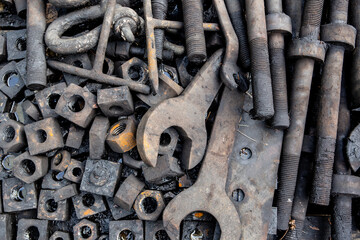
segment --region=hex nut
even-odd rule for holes
[[[120,163],[111,162],[107,160],[87,160],[86,163],[85,170],[79,190],[93,193],[98,195],[102,195],[106,196],[111,197],[113,196],[121,173],[121,167],[122,167]]]
[[[35,96],[37,102],[40,110],[42,114],[43,118],[56,117],[58,117],[58,115],[55,111],[56,106],[62,94],[66,88],[66,84],[64,83],[60,83],[49,87],[48,87],[36,93]]]
[[[57,171],[61,172],[66,170],[69,165],[71,161],[71,155],[68,151],[64,150],[62,150],[54,155],[54,156],[51,160],[51,170]]]
[[[159,191],[149,190],[145,190],[138,195],[134,204],[134,208],[136,213],[141,220],[156,221],[161,214],[165,207],[165,204],[162,193]]]
[[[110,126],[110,123],[108,118],[101,116],[96,116],[90,129],[89,134],[89,155],[91,159],[101,159],[101,158],[105,151],[105,142],[107,134],[107,132]]]
[[[110,221],[109,228],[109,234],[110,240],[114,240],[121,239],[122,237],[126,239],[131,239],[142,240],[144,239],[144,235],[143,230],[144,232],[143,226],[143,222],[140,220],[124,220],[120,221]]]
[[[80,219],[91,216],[98,213],[106,211],[106,209],[102,196],[97,195],[90,193],[85,192],[81,192],[80,194],[73,197],[72,196],[72,201],[74,206],[76,215],[78,219]]]
[[[22,78],[21,77],[16,68],[16,64],[15,62],[11,62],[6,65],[0,69],[0,91],[1,91],[11,99],[15,98],[21,91],[24,87],[25,85]]]
[[[122,64],[118,70],[119,75],[124,79],[131,80],[141,83],[145,84],[148,78],[148,68],[146,63],[139,59],[135,57],[134,57]]]
[[[24,128],[24,125],[21,123],[8,118],[4,118],[4,120],[0,122],[0,146],[4,151],[6,153],[12,152],[16,152],[20,151],[26,147],[27,145]]]
[[[27,184],[16,178],[9,178],[2,181],[2,190],[3,202],[4,212],[14,212],[27,210],[32,209],[36,209],[38,203],[37,192],[34,183]]]
[[[76,183],[80,183],[84,172],[84,163],[76,160],[75,159],[71,159],[71,161],[68,167],[65,172],[64,178],[68,180]]]
[[[39,240],[48,240],[48,236],[49,232],[48,230],[49,226],[49,222],[46,220],[26,219],[21,219],[18,221],[17,240],[24,240],[33,239],[35,238]],[[38,236],[38,238],[35,237]]]
[[[137,179],[134,175],[130,175],[130,176],[126,178],[124,182],[122,183],[115,196],[114,199],[115,204],[128,211],[131,211],[131,209],[136,198],[138,196],[145,186],[145,183],[144,183]]]
[[[74,240],[81,240],[85,239],[90,240],[96,240],[99,236],[99,228],[98,224],[90,221],[86,219],[84,219],[81,221],[73,227],[74,236]]]
[[[134,105],[131,93],[127,86],[120,87],[107,89],[102,89],[98,90],[97,95],[97,102],[102,112],[108,117],[115,117],[126,116],[131,115],[134,111]]]
[[[28,152],[24,152],[24,153],[18,156],[14,159],[14,176],[23,181],[27,183],[32,183],[46,175],[48,171],[48,158],[43,156],[31,156]]]
[[[54,196],[55,190],[41,190],[39,198],[37,216],[38,219],[41,219],[57,221],[64,221],[68,220],[69,216],[69,204],[67,200],[67,199],[60,201],[56,202],[54,198]]]
[[[79,127],[74,124],[72,124],[69,129],[69,131],[67,139],[65,144],[68,148],[69,147],[76,149],[79,149],[82,143],[84,135],[85,135],[85,131],[83,128]]]
[[[7,240],[12,240],[13,238],[13,234],[14,230],[15,230],[13,226],[15,226],[13,217],[9,214],[0,214],[0,233],[2,237],[2,239]]]
[[[60,202],[58,201],[64,200],[70,198],[79,194],[79,192],[77,189],[77,185],[75,184],[70,184],[68,185],[63,187],[59,189],[54,192],[54,198],[55,202]]]
[[[64,144],[61,129],[59,124],[55,118],[48,118],[43,120],[35,122],[31,124],[26,125],[24,128],[28,143],[30,155],[36,155],[44,153],[64,147]]]
[[[61,96],[56,106],[55,111],[57,114],[74,123],[81,127],[86,128],[91,122],[95,116],[97,107],[96,100],[96,96],[94,95],[86,89],[80,87],[74,84],[70,84],[65,90]]]
[[[51,170],[43,177],[42,182],[41,188],[44,189],[49,189],[56,190],[71,184],[71,182],[64,178],[64,172],[54,171],[55,170]]]
[[[70,235],[70,233],[60,231],[56,231],[56,233],[55,231],[49,239],[50,240],[71,240]]]
[[[106,142],[109,146],[114,152],[123,153],[129,151],[136,146],[136,124],[134,118],[130,117],[126,119],[122,119],[118,122],[111,126],[108,135],[106,139]]]

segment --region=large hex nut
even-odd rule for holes
[[[44,118],[54,117],[58,117],[58,115],[55,111],[56,106],[62,94],[66,88],[66,84],[64,83],[60,83],[44,89],[36,93],[35,96],[37,102],[43,117]]]
[[[135,57],[134,57],[129,60],[123,64],[121,66],[118,70],[119,74],[123,79],[132,80],[141,83],[145,84],[148,78],[148,71],[147,64],[141,60]]]
[[[99,236],[99,228],[98,224],[90,221],[86,219],[85,219],[81,221],[73,227],[74,236],[74,240],[97,240],[97,239]]]
[[[165,205],[162,193],[159,191],[150,190],[146,190],[141,193],[138,196],[134,204],[134,208],[136,213],[141,220],[156,221],[162,212],[165,207]]]
[[[29,151],[31,155],[36,155],[48,152],[56,149],[63,148],[64,146],[61,129],[59,124],[55,118],[48,118],[43,120],[29,124],[24,127],[29,147]]]
[[[111,126],[108,135],[106,139],[106,142],[109,146],[114,152],[123,153],[129,151],[136,146],[136,124],[134,118],[130,117],[129,118],[120,120],[120,121]]]
[[[38,239],[39,240],[48,240],[48,236],[49,232],[48,230],[49,226],[49,222],[46,220],[26,219],[21,219],[18,221],[17,240],[19,240]]]
[[[32,156],[28,153],[30,152],[25,152],[14,159],[14,176],[23,181],[27,183],[32,183],[46,175],[48,171],[48,158],[43,156]]]
[[[129,89],[126,85],[121,87],[106,89],[102,89],[98,90],[97,95],[97,102],[102,112],[108,117],[113,117],[126,116],[131,115],[134,111],[134,106],[132,97]]]
[[[117,220],[128,216],[133,214],[134,212],[133,210],[129,211],[127,211],[124,209],[120,207],[115,204],[113,198],[106,198],[107,203],[110,209],[112,215],[115,220]]]
[[[13,235],[15,228],[14,220],[12,216],[13,215],[5,214],[0,214],[0,233],[2,237],[2,239],[7,240],[13,240]]]
[[[25,85],[22,78],[21,77],[16,68],[16,63],[14,62],[10,62],[2,68],[0,70],[0,91],[1,91],[11,99],[15,98],[21,91],[24,87]]]
[[[44,189],[51,189],[56,190],[64,187],[72,183],[66,179],[64,179],[64,172],[62,172],[50,170],[44,177],[43,176],[41,188]]]
[[[22,29],[22,30],[11,31],[7,32],[6,39],[7,37],[7,56],[8,54],[7,60],[9,61],[22,59],[26,57],[26,29]]]
[[[110,126],[110,123],[108,118],[101,116],[96,116],[90,129],[89,136],[89,155],[91,159],[101,159],[101,158],[105,151],[105,142],[107,134],[107,132]]]
[[[71,240],[70,235],[69,233],[60,231],[56,231],[56,233],[55,231],[49,239],[50,240]]]
[[[9,178],[2,181],[2,191],[4,211],[7,212],[14,212],[28,210],[37,208],[38,201],[36,188],[34,183],[26,184],[20,180],[16,178]]]
[[[69,147],[76,149],[79,149],[82,143],[83,138],[85,133],[85,131],[83,128],[79,127],[74,124],[72,124],[69,129],[69,131],[67,139],[65,144],[68,148]]]
[[[58,102],[55,109],[55,112],[66,119],[76,124],[81,127],[86,128],[90,124],[96,113],[97,104],[96,103],[96,96],[86,89],[80,87],[74,84],[70,84],[65,90]]]
[[[80,183],[84,172],[84,163],[76,160],[72,158],[70,164],[66,170],[64,177],[64,178],[68,180],[76,183]]]
[[[71,160],[71,155],[68,151],[64,150],[63,150],[59,152],[55,154],[55,155],[51,160],[51,170],[62,172],[65,171],[70,164]]]
[[[86,163],[85,170],[80,187],[80,190],[89,192],[110,197],[114,196],[115,188],[119,180],[121,171],[121,164],[119,163],[112,162],[105,160],[87,160]]]
[[[4,118],[4,120],[0,122],[0,148],[2,148],[3,149],[5,153],[13,152],[17,152],[25,148],[27,144],[25,135],[24,126],[22,123],[12,120],[8,118]]]
[[[143,226],[143,222],[140,220],[124,220],[120,221],[110,221],[109,228],[109,232],[110,240],[126,239],[130,239],[143,240],[144,238],[143,233],[144,231]]]
[[[69,205],[67,199],[60,201],[56,202],[54,198],[54,196],[55,190],[41,190],[39,198],[37,217],[39,219],[51,220],[58,221],[64,221],[68,220],[69,216]]]
[[[126,178],[124,182],[122,183],[115,196],[114,199],[115,204],[119,206],[128,211],[131,211],[131,209],[136,198],[142,190],[144,188],[145,184],[136,178],[134,175],[130,175],[130,176]]]
[[[98,213],[106,211],[106,209],[102,196],[97,195],[90,193],[85,192],[81,192],[79,195],[72,197],[72,201],[74,206],[76,215],[78,219],[80,219],[91,216]]]

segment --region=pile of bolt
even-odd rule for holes
[[[141,1],[119,0],[0,0],[0,191],[0,232],[5,240],[38,240],[99,239],[103,240],[146,239],[236,240],[245,239],[317,239],[331,234],[334,239],[352,239],[352,198],[360,196],[360,178],[355,175],[360,166],[360,126],[349,137],[349,131],[360,119],[356,112],[360,106],[360,44],[360,0],[296,0],[145,0]],[[325,229],[314,233],[310,215],[325,216],[326,221],[317,221]],[[351,91],[351,108],[355,111],[351,119],[346,94]],[[348,22],[349,8],[352,14],[352,27]]]

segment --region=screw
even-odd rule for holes
[[[196,0],[182,0],[183,12],[185,33],[187,54],[189,61],[193,63],[200,63],[205,61],[207,57],[206,48],[205,36],[203,26],[203,10],[202,1]]]
[[[294,195],[300,157],[304,134],[305,124],[310,94],[310,90],[313,74],[315,59],[306,56],[304,56],[296,61],[295,66],[294,77],[292,83],[292,90],[290,96],[290,116],[291,122],[289,128],[285,133],[283,143],[283,149],[279,171],[278,204],[278,229],[285,230],[288,228],[288,224],[290,217]],[[302,38],[306,37],[307,41],[312,41],[316,46],[321,45],[316,41],[319,37],[320,25],[322,14],[324,0],[307,0],[305,4],[303,21],[300,35]]]
[[[253,113],[255,118],[260,119],[270,119],[274,114],[273,96],[272,89],[270,67],[268,47],[265,14],[264,0],[246,0],[248,37],[250,44],[251,72],[252,76],[253,96],[254,106]]]
[[[168,0],[152,0],[152,7],[153,17],[160,20],[164,20],[166,17],[168,9]],[[155,34],[155,35],[156,55],[158,59],[162,60],[162,56],[164,44],[165,35],[163,29],[156,29],[154,30]]]

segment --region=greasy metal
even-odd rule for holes
[[[116,0],[109,0],[107,8],[104,17],[103,23],[101,29],[99,40],[94,63],[92,70],[88,70],[77,67],[52,60],[48,60],[48,64],[49,66],[58,70],[82,77],[91,79],[101,83],[118,86],[128,86],[132,90],[147,94],[150,92],[149,86],[135,82],[131,80],[127,80],[102,73],[103,61],[104,63],[106,49],[112,23],[114,16],[114,12],[116,8]],[[87,38],[90,33],[94,34],[96,37],[99,33],[100,30],[99,27],[82,36]],[[99,8],[95,13],[90,13],[90,17],[95,17],[97,12],[101,12],[100,6],[93,6]],[[90,41],[80,41],[87,44]],[[50,31],[49,27],[46,34]],[[89,48],[95,47],[94,45]],[[95,43],[95,45],[97,41],[97,37]],[[47,43],[48,47],[49,45],[48,41]],[[92,37],[88,37],[91,39]]]
[[[57,221],[65,221],[69,220],[69,203],[67,199],[57,202],[55,202],[54,197],[55,190],[48,190],[42,189],[40,192],[37,213],[37,218],[40,219],[50,220]],[[52,202],[51,206],[51,210],[48,205],[50,205],[48,201]]]
[[[332,44],[327,52],[324,70],[322,76],[320,94],[321,94],[318,120],[317,127],[317,142],[315,159],[314,178],[309,202],[320,205],[329,205],[330,201],[330,197],[334,160],[339,109],[341,85],[345,48],[346,45],[349,49],[353,49],[355,44],[356,30],[352,26],[347,25],[348,15],[349,0],[332,0],[330,7],[330,23],[322,27],[321,35],[323,40]]]
[[[91,0],[49,0],[49,4],[50,3],[55,6],[61,8],[74,8],[79,7],[88,3]]]
[[[29,234],[26,234],[26,233],[30,227],[32,227],[36,228],[39,233],[38,239],[44,239],[44,240],[49,238],[49,221],[45,220],[29,219],[21,219],[18,221],[17,232],[17,240],[27,240]]]
[[[75,159],[71,159],[71,161],[65,172],[64,177],[64,178],[68,180],[76,183],[80,183],[82,179],[82,176],[84,172],[84,163],[76,160]]]
[[[22,78],[17,70],[15,61],[13,61],[3,66],[0,70],[0,79],[4,80],[0,82],[0,91],[4,93],[6,95],[11,99],[12,99],[19,95],[20,91],[21,92],[25,85]]]
[[[108,130],[110,126],[110,122],[108,118],[101,116],[97,115],[99,116],[96,116],[93,122],[89,132],[89,157],[94,160],[99,159],[101,159],[103,155],[105,152],[105,142],[107,135]]]
[[[291,86],[290,101],[290,117],[291,121],[289,129],[285,132],[283,144],[281,162],[279,170],[278,201],[277,205],[278,209],[278,229],[283,230],[288,229],[296,183],[299,162],[302,146],[306,118],[313,72],[314,66],[314,60],[310,58],[304,57],[296,61],[294,75]],[[307,0],[305,4],[304,14],[301,32],[301,37],[307,39],[304,41],[314,41],[314,44],[319,44],[316,41],[319,37],[321,19],[324,1],[322,0]]]
[[[236,33],[233,27],[224,1],[222,0],[213,0],[213,2],[217,12],[221,27],[226,39],[226,48],[220,72],[220,77],[224,84],[229,88],[233,90],[239,88],[242,92],[246,92],[248,89],[248,84],[247,80],[243,75],[240,69],[237,64],[238,59],[238,55],[233,53],[239,52],[239,41],[237,37]]]
[[[85,218],[96,214],[99,213],[106,211],[105,201],[104,203],[103,197],[95,194],[83,192],[79,193],[81,194],[72,197],[72,201],[75,209],[76,217],[79,219]],[[89,201],[90,198],[93,201]]]
[[[239,227],[241,223],[240,218],[235,205],[230,199],[225,190],[229,164],[229,157],[231,153],[235,138],[237,127],[241,118],[242,107],[243,103],[243,96],[236,91],[231,91],[225,88],[220,104],[207,149],[198,178],[194,185],[176,196],[166,207],[163,214],[163,221],[165,229],[172,240],[178,240],[180,236],[180,226],[183,219],[189,214],[196,211],[203,211],[211,214],[215,217],[219,224],[221,229],[221,240],[240,240],[242,229]]]
[[[272,87],[270,66],[269,57],[267,33],[266,26],[265,9],[263,0],[246,0],[246,10],[248,38],[250,46],[251,70],[254,107],[253,113],[255,118],[260,119],[270,119],[274,114],[274,107]]]
[[[67,170],[65,169],[69,166],[71,159],[71,155],[68,151],[64,150],[62,150],[55,154],[53,158],[51,160],[51,170],[57,171],[61,172]]]
[[[23,109],[23,110],[29,117],[35,121],[36,121],[40,120],[41,116],[40,112],[36,106],[35,104],[28,100],[25,100],[21,105]]]
[[[167,13],[168,9],[168,0],[152,0],[152,4],[153,8],[152,9],[153,13],[153,17],[160,20],[165,20],[166,18]],[[155,29],[154,31],[155,35],[156,53],[158,59],[162,60],[163,49],[164,47],[165,33],[163,29]]]
[[[34,90],[38,90],[42,89],[46,87],[47,79],[46,72],[47,70],[45,53],[44,34],[46,27],[45,7],[43,0],[27,0],[27,38],[26,57],[27,75],[26,84],[27,88]]]
[[[85,239],[83,236],[82,232],[83,227],[87,227],[90,228],[90,232],[89,230],[90,236],[86,238],[86,239],[91,240],[96,240],[100,236],[99,227],[99,223],[92,222],[86,219],[83,219],[73,227],[73,234],[74,240],[81,240]]]
[[[352,109],[356,109],[360,107],[360,0],[351,0],[351,5],[350,9],[352,18],[351,23],[357,30],[356,44],[356,48],[354,52],[353,51],[352,65],[350,83],[351,83],[350,87],[351,95],[351,107]]]
[[[79,149],[82,143],[83,138],[85,134],[85,129],[82,128],[74,124],[71,124],[69,128],[69,130],[67,138],[65,144],[65,146],[70,147],[74,149]]]
[[[298,38],[300,35],[300,31],[301,27],[302,17],[303,1],[301,0],[285,0],[283,1],[284,7],[284,12],[289,16],[290,16],[292,23],[292,37],[294,38]]]
[[[249,112],[253,106],[253,102],[250,96],[246,94],[244,102],[243,111],[240,123],[236,126],[236,133],[235,142],[230,157],[229,170],[226,191],[228,196],[233,202],[239,214],[241,222],[237,227],[241,232],[241,239],[266,239],[272,215],[272,206],[276,182],[277,172],[282,144],[283,132],[269,128],[265,122],[254,120]],[[228,216],[224,212],[224,217]]]
[[[239,55],[241,67],[245,70],[249,69],[251,64],[249,48],[247,32],[246,26],[245,13],[243,3],[242,1],[225,0],[226,5],[228,13],[231,19],[232,24],[236,33],[238,39],[239,49]]]
[[[206,146],[207,135],[204,121],[209,107],[221,87],[221,83],[218,78],[218,74],[220,69],[223,50],[218,50],[204,65],[185,90],[179,97],[168,99],[161,102],[157,105],[151,108],[147,112],[142,119],[138,127],[136,139],[139,153],[143,161],[148,165],[152,167],[156,166],[157,161],[160,137],[164,130],[170,127],[176,127],[179,133],[184,139],[183,149],[181,158],[182,164],[186,169],[191,169],[197,165],[202,159]]]
[[[32,183],[41,178],[47,174],[49,168],[48,165],[48,158],[44,156],[31,156],[28,151],[26,151],[14,159],[14,176],[19,179],[26,183]],[[31,162],[34,167],[34,171],[29,170],[27,163]]]
[[[0,148],[2,148],[5,153],[19,152],[20,151],[24,149],[27,145],[26,137],[25,136],[24,125],[21,123],[8,118],[3,118],[5,119],[0,122]]]
[[[144,234],[143,221],[139,220],[122,220],[118,221],[110,221],[109,226],[109,239],[119,239],[120,234],[125,230],[129,230],[132,234],[130,234],[132,235],[128,234],[133,237],[136,236],[135,239],[142,240],[144,239]]]
[[[149,74],[149,79],[152,84],[153,89],[155,93],[158,93],[159,84],[158,73],[158,67],[157,65],[155,36],[154,29],[160,28],[161,29],[179,29],[183,28],[184,24],[180,22],[163,20],[159,20],[153,17],[152,12],[152,7],[151,0],[143,0],[144,15],[146,28],[146,39],[147,51]],[[205,31],[219,31],[219,27],[218,24],[208,23],[203,23],[203,27]],[[194,20],[192,19],[189,23],[193,24]]]
[[[134,203],[134,209],[137,215],[140,220],[152,221],[156,221],[158,219],[165,207],[165,204],[163,195],[160,191],[150,190],[145,190],[138,195]],[[156,209],[152,212],[147,212],[145,209],[145,199],[148,199],[146,198],[151,198],[155,200],[156,202]]]
[[[272,120],[272,126],[276,129],[285,129],[289,127],[290,123],[288,111],[287,84],[286,80],[285,47],[285,43],[284,34],[291,34],[291,21],[290,17],[282,13],[282,1],[267,0],[265,1],[267,12],[267,17],[266,15],[269,43],[269,49],[271,69],[272,83],[274,102],[274,107],[275,113]]]
[[[114,197],[114,203],[127,211],[131,211],[133,204],[137,197],[143,189],[145,187],[145,183],[144,183],[137,178],[132,174],[130,176],[126,178],[117,191],[115,196]]]
[[[97,92],[97,103],[104,114],[108,117],[113,117],[128,116],[134,112],[134,105],[132,96],[130,91],[128,87],[124,86],[123,87],[100,89]]]

